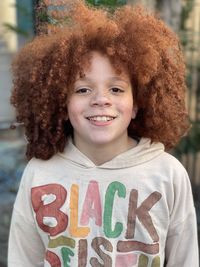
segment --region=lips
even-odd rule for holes
[[[91,121],[104,122],[110,121],[116,118],[117,117],[105,115],[97,115],[95,116],[90,116],[86,117],[87,119]]]

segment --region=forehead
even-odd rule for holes
[[[83,56],[80,60],[81,64],[80,66],[80,70],[77,76],[77,79],[83,78],[86,76],[98,76],[103,75],[105,78],[105,76],[122,77],[128,79],[129,79],[129,75],[127,69],[122,62],[118,59],[113,58],[109,58],[106,54],[101,53],[97,51],[92,51]]]

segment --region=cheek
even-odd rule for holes
[[[134,116],[133,108],[128,108],[130,109],[126,109],[125,116],[125,121],[129,124],[131,120],[132,119],[136,116]]]
[[[126,118],[131,118],[133,114],[133,109],[134,109],[133,105],[133,101],[129,100],[125,101],[124,101],[123,105],[121,107],[122,112],[128,117]]]
[[[75,97],[71,97],[68,101],[68,106],[67,104],[69,117],[70,115],[72,116],[73,114],[73,116],[80,113],[81,111],[81,101],[77,100]]]
[[[73,126],[73,121],[76,121],[78,117],[79,112],[79,108],[80,108],[75,101],[71,100],[68,102],[68,115],[69,119]]]

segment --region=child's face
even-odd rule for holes
[[[91,66],[84,70],[85,77],[83,78],[78,77],[75,83],[73,92],[69,98],[68,105],[68,116],[74,130],[74,143],[79,148],[83,147],[88,149],[92,146],[105,146],[114,147],[118,145],[121,146],[127,142],[128,138],[127,129],[132,118],[135,118],[135,110],[133,104],[133,98],[131,85],[129,77],[127,73],[123,68],[121,73],[118,75],[107,57],[97,52],[92,52]]]

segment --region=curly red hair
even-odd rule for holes
[[[73,134],[73,129],[67,118],[67,99],[76,77],[83,74],[83,65],[90,51],[98,51],[108,56],[116,70],[120,70],[120,65],[126,65],[132,84],[134,100],[138,108],[137,116],[129,125],[128,130],[129,136],[147,137],[154,141],[161,141],[167,149],[173,148],[189,128],[188,117],[185,106],[185,66],[178,38],[160,19],[149,13],[140,6],[133,7],[129,6],[120,7],[112,14],[102,9],[96,9],[85,5],[81,0],[69,10],[70,25],[61,27],[54,27],[49,33],[38,36],[24,47],[18,54],[12,65],[14,86],[11,99],[11,103],[15,106],[17,113],[17,121],[25,125],[25,134],[28,140],[27,153],[28,158],[34,157],[44,159],[48,159],[57,152],[62,152],[67,142],[68,137]]]

